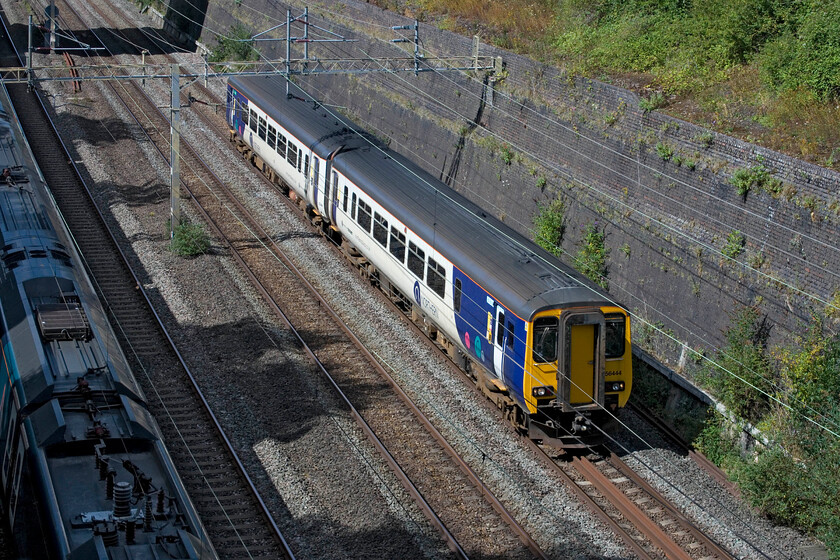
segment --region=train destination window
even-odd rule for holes
[[[444,266],[433,259],[429,256],[427,268],[427,283],[430,288],[441,297],[444,297],[445,293],[446,279],[446,274]]]
[[[357,221],[364,230],[369,233],[371,229],[371,207],[365,202],[359,199],[358,204],[359,207],[358,212]]]
[[[278,136],[277,146],[276,151],[284,158],[286,157],[287,143],[286,137],[281,133]]]
[[[271,149],[275,149],[276,141],[276,135],[277,137],[276,129],[270,124],[268,125],[267,142]]]
[[[250,110],[250,113],[249,126],[253,131],[257,131],[257,128],[258,118],[256,114],[253,110]]]
[[[400,263],[404,263],[405,259],[405,235],[393,226],[390,229],[390,252]]]
[[[346,214],[348,207],[348,188],[345,184],[343,191],[342,209]],[[308,158],[307,161],[308,163]]]
[[[408,267],[410,271],[422,281],[424,278],[425,252],[409,240],[408,248],[409,246],[408,257]]]
[[[504,331],[505,315],[503,311],[498,314],[498,319],[496,327],[496,345],[502,346],[504,342]]]
[[[459,313],[461,309],[462,283],[460,279],[455,279],[453,290],[453,307],[455,312]]]
[[[541,317],[534,320],[533,343],[533,359],[535,363],[547,363],[557,361],[557,353],[559,322],[557,318],[553,317]]]
[[[374,238],[381,246],[386,247],[388,240],[388,223],[386,218],[378,213],[374,213],[373,234]]]
[[[259,123],[258,134],[259,136],[262,140],[266,140],[266,121],[263,117],[259,117]]]
[[[605,317],[606,321],[605,346],[605,358],[619,358],[623,356],[625,352],[625,317],[620,314],[610,314]]]
[[[508,334],[507,345],[509,349],[514,349],[514,326],[512,322],[508,321],[507,324]]]

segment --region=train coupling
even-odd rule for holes
[[[593,431],[593,426],[589,418],[582,414],[577,414],[572,423],[572,433],[576,435],[586,435]]]

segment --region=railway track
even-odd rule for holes
[[[12,85],[9,91],[38,163],[74,237],[135,374],[147,396],[150,409],[159,423],[168,447],[187,490],[213,540],[213,544],[221,558],[295,558],[244,470],[238,457],[157,315],[104,220],[74,165],[68,166],[69,156],[47,115],[38,94],[28,92],[26,85]]]

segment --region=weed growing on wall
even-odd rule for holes
[[[772,176],[769,170],[763,164],[759,164],[750,168],[737,170],[730,179],[730,183],[735,186],[739,195],[745,198],[750,191],[754,188],[762,189],[776,198],[782,191],[782,181]]]
[[[582,273],[605,289],[608,289],[608,269],[607,262],[609,251],[605,245],[605,232],[598,227],[597,223],[584,225],[582,237],[579,244],[580,247],[575,257],[575,267]]]
[[[227,35],[219,36],[217,44],[210,54],[208,61],[213,62],[240,61],[255,61],[259,59],[259,51],[254,48],[254,41],[251,33],[248,28],[241,24],[232,25]]]
[[[732,259],[743,253],[746,242],[745,236],[739,230],[734,230],[728,234],[725,245],[720,251],[723,255]]]
[[[565,233],[566,228],[565,223],[565,204],[562,199],[556,198],[549,206],[538,205],[537,213],[534,218],[534,225],[533,236],[536,243],[554,255],[560,257],[562,251],[561,247]]]

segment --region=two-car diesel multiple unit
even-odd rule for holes
[[[20,558],[85,559],[217,559],[216,554],[161,441],[161,435],[88,278],[61,217],[26,144],[4,86],[0,90],[0,333],[2,340],[0,408],[0,481],[4,519],[8,521]]]
[[[403,302],[415,320],[422,322],[427,333],[474,376],[479,386],[517,425],[535,439],[567,448],[591,441],[591,437],[628,399],[632,383],[629,315],[588,280],[403,157],[378,145],[349,121],[308,100],[295,86],[287,96],[285,82],[276,76],[230,78],[227,93],[227,119],[238,148],[271,179],[286,188],[342,247],[395,301]]]

